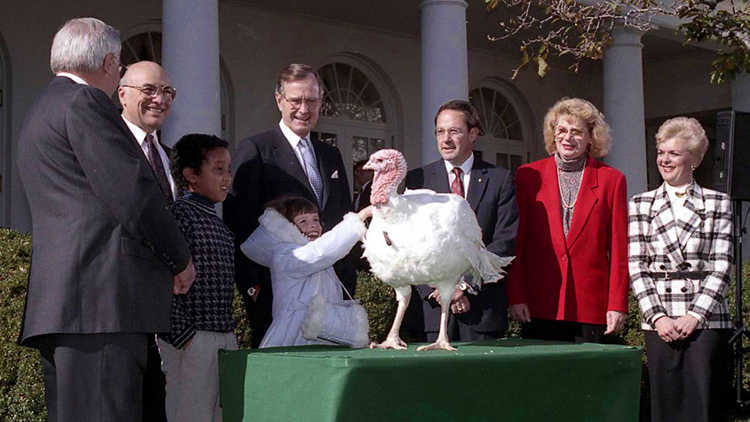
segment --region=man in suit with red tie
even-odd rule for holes
[[[170,326],[172,294],[187,294],[196,276],[189,249],[172,216],[151,167],[110,99],[120,81],[120,32],[95,18],[69,20],[57,33],[52,44],[51,67],[56,76],[40,94],[29,111],[20,134],[18,157],[19,174],[31,208],[34,245],[20,343],[40,350],[45,384],[45,397],[49,421],[141,421],[142,379],[147,357],[147,333],[167,331]]]
[[[169,115],[172,103],[176,95],[176,90],[172,85],[167,73],[158,63],[143,61],[130,65],[121,80],[118,90],[118,98],[123,108],[122,117],[150,164],[168,204],[174,202],[178,195],[177,186],[171,174],[168,153],[159,141],[157,132]],[[160,367],[161,359],[155,340],[155,335],[150,334],[148,340],[148,358],[143,385],[143,422],[166,422],[165,399],[165,377]]]
[[[224,219],[228,227],[234,232],[237,249],[235,263],[236,283],[245,303],[252,330],[252,346],[257,347],[271,323],[272,292],[268,269],[255,264],[243,255],[239,247],[258,226],[258,220],[266,203],[283,195],[299,195],[318,205],[324,231],[334,227],[352,207],[351,194],[342,157],[338,149],[319,140],[310,134],[319,117],[323,93],[319,77],[312,67],[302,64],[289,64],[283,68],[277,79],[275,94],[276,103],[281,115],[281,121],[271,130],[240,141],[233,162],[234,178],[230,192],[223,205]],[[338,277],[353,295],[356,284],[356,272],[350,259],[345,258],[333,265]]]
[[[489,251],[499,256],[514,256],[518,223],[518,212],[512,175],[507,169],[489,164],[474,157],[473,147],[480,131],[480,120],[476,109],[467,101],[453,100],[441,106],[435,117],[435,134],[442,159],[413,170],[407,174],[405,182],[407,189],[430,189],[440,193],[452,193],[465,197],[474,211],[483,234],[483,241]],[[420,341],[435,342],[439,329],[441,300],[451,300],[451,309],[448,331],[450,341],[474,341],[498,338],[503,336],[507,326],[507,318],[505,286],[503,281],[482,286],[481,292],[474,288],[472,280],[465,280],[459,284],[451,298],[441,298],[437,291],[425,285],[416,286],[409,308],[405,327],[415,333]]]

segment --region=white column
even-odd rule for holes
[[[178,91],[169,117],[162,128],[162,141],[172,146],[181,136],[191,133],[204,133],[221,136],[220,78],[218,0],[163,0],[163,34],[162,63]]]
[[[466,11],[467,5],[464,0],[421,0],[420,6],[421,14],[421,31],[422,121],[422,146],[421,151],[422,165],[440,158],[433,133],[435,114],[440,106],[446,102],[455,99],[468,100],[468,69],[466,23]]]
[[[643,33],[629,28],[614,28],[613,33],[613,44],[605,51],[603,75],[603,93],[605,117],[613,132],[613,146],[605,160],[608,164],[624,173],[627,179],[628,196],[647,191],[647,165],[656,165],[652,163],[647,163],[646,152],[644,99],[642,65],[642,45],[640,40]]]

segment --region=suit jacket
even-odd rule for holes
[[[515,242],[518,226],[518,213],[512,176],[508,170],[490,164],[480,160],[475,160],[470,175],[467,200],[474,211],[483,234],[483,241],[489,251],[499,256],[513,256],[515,252]],[[459,324],[469,325],[474,332],[491,332],[504,331],[507,326],[506,296],[504,282],[485,284],[477,295],[467,295],[471,303],[470,311],[464,314],[452,314],[450,318],[456,318]],[[417,296],[413,294],[406,326],[412,329],[428,331],[439,331],[440,309],[434,301],[426,299],[433,290],[428,286],[422,285],[416,287]],[[427,188],[440,193],[450,193],[449,177],[442,159],[407,173],[405,185],[409,189]]]
[[[630,279],[634,293],[643,314],[643,329],[655,330],[654,317],[663,314],[674,318],[693,312],[703,318],[701,328],[732,328],[731,318],[725,296],[728,289],[733,261],[733,228],[731,200],[726,194],[703,188],[694,183],[687,188],[688,197],[686,201],[687,219],[677,221],[672,212],[669,196],[663,184],[658,189],[633,196],[629,202],[629,261]],[[655,278],[651,272],[672,272],[676,271],[707,271],[706,277],[700,280]]]
[[[234,178],[230,192],[223,206],[224,219],[227,225],[235,234],[236,250],[236,283],[239,290],[246,298],[251,318],[270,324],[272,299],[270,278],[267,268],[255,264],[243,255],[239,247],[259,225],[258,219],[262,214],[266,203],[283,195],[301,195],[316,204],[316,198],[302,166],[280,128],[277,124],[272,130],[241,140],[234,158]],[[321,217],[324,231],[331,229],[352,209],[351,195],[343,160],[338,149],[313,138],[311,140],[324,187]],[[356,281],[356,272],[352,263],[339,261],[334,267],[343,284],[353,293]],[[247,301],[247,289],[260,285],[257,301]]]
[[[563,231],[557,169],[553,156],[520,167],[516,175],[520,220],[518,243],[518,255],[507,277],[509,304],[527,303],[532,318],[569,321],[593,324],[606,324],[606,311],[628,312],[627,227],[627,205],[626,180],[622,173],[591,158],[587,158],[567,238]]]
[[[167,207],[165,198],[147,160],[108,96],[102,90],[75,83],[67,77],[56,77],[41,93],[29,111],[20,134],[18,158],[19,173],[31,208],[33,235],[33,255],[29,278],[26,306],[20,340],[22,344],[35,346],[34,339],[39,335],[66,333],[148,333],[168,331],[171,311],[173,276],[186,268],[190,251]]]

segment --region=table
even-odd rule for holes
[[[224,422],[254,421],[348,421],[363,422],[372,421],[638,421],[642,348],[617,345],[559,343],[508,338],[474,343],[455,343],[457,352],[439,351],[416,352],[416,344],[405,351],[359,349],[313,346],[220,352],[221,402]]]

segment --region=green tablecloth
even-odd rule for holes
[[[407,351],[361,349],[357,350],[317,346],[219,352],[223,422],[256,421],[353,421],[357,422],[378,421],[638,421],[638,415],[642,352],[640,348],[612,345],[559,343],[514,339],[505,339],[474,343],[456,343],[458,351],[416,352],[416,345],[411,345]]]

